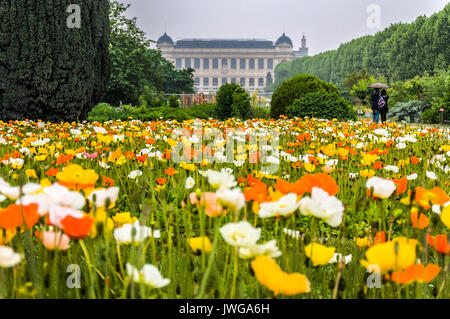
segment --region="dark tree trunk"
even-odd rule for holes
[[[91,108],[102,99],[110,76],[109,45],[109,0],[0,0],[0,119],[5,120],[27,119],[51,121],[72,121],[85,119]],[[81,8],[81,28],[71,28],[67,27],[67,20],[71,13],[66,12],[70,4],[78,4]]]

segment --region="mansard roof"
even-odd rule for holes
[[[176,42],[176,48],[197,49],[272,49],[274,46],[273,42],[268,40],[254,39],[183,39]]]

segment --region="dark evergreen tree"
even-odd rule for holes
[[[38,119],[52,121],[72,121],[85,119],[93,106],[101,100],[108,82],[110,71],[109,53],[108,53],[110,30],[108,11],[109,11],[109,0],[0,0],[0,119],[4,120],[27,119]],[[80,9],[80,27],[69,27],[68,22],[75,12],[68,11],[69,5],[78,5]]]

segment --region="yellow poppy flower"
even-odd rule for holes
[[[404,237],[399,237],[389,242],[378,244],[373,246],[367,250],[366,255],[367,260],[361,260],[362,265],[367,268],[371,265],[377,266],[382,274],[393,270],[404,269],[414,264],[416,257],[416,252],[417,240],[411,239]]]
[[[441,213],[441,220],[447,228],[450,228],[450,205],[447,205],[443,210]]]
[[[311,259],[313,263],[313,266],[324,265],[325,265],[331,260],[334,255],[335,249],[337,248],[333,247],[327,247],[317,243],[311,243],[305,247],[305,252],[307,257]]]
[[[201,253],[201,251],[205,251],[203,252],[208,253],[212,250],[212,245],[208,237],[193,237],[195,238],[190,238],[189,237],[188,242],[195,254],[196,253]]]
[[[264,286],[273,292],[275,296],[279,294],[288,295],[293,295],[310,292],[310,283],[308,279],[305,275],[298,273],[293,273],[289,274],[282,271],[280,267],[276,264],[275,260],[267,256],[258,256],[251,264],[257,280]]]

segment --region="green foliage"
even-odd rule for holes
[[[170,96],[169,96],[167,100],[168,104],[168,106],[174,108],[178,108],[180,106],[180,102],[178,96],[176,95],[172,95]]]
[[[309,93],[322,90],[332,93],[333,92],[338,93],[337,88],[333,85],[320,80],[318,77],[311,75],[298,75],[285,82],[277,88],[272,97],[271,112],[271,117],[276,119],[286,113],[286,108],[291,105],[292,105],[295,100],[300,98]]]
[[[375,79],[374,77],[370,76],[369,77],[365,77],[358,80],[356,84],[355,83],[351,89],[350,94],[358,98],[360,101],[362,105],[366,105],[370,104],[369,98],[373,90],[372,88],[369,88],[369,84],[370,85],[374,83],[386,83],[386,79],[382,77]]]
[[[110,54],[113,66],[111,80],[105,100],[113,105],[117,105],[121,102],[128,104],[158,106],[162,105],[162,100],[157,103],[148,97],[148,92],[156,93],[163,92],[170,94],[190,93],[194,93],[193,69],[183,70],[177,70],[172,63],[162,57],[159,50],[150,49],[151,41],[147,40],[145,32],[138,28],[136,22],[136,18],[130,19],[125,16],[126,11],[131,5],[125,5],[116,1],[111,1],[110,17],[111,21],[111,35]],[[141,95],[147,95],[142,100]]]
[[[356,114],[347,100],[341,97],[337,92],[318,91],[316,92],[309,93],[300,98],[295,100],[293,104],[286,109],[288,117],[308,117],[332,119],[347,120],[352,120],[356,119]]]
[[[216,119],[218,118],[217,113],[217,104],[215,103],[205,103],[203,104],[199,104],[191,106],[188,110],[189,111],[191,115],[198,114],[202,115],[200,114],[206,115],[206,118],[203,119],[209,119],[210,118]],[[196,117],[202,118],[204,117],[197,116],[193,116]]]
[[[107,0],[30,0],[26,1],[0,1],[0,118],[4,120],[13,119],[38,119],[50,121],[72,121],[85,119],[92,106],[102,100],[109,78],[111,68],[108,51],[110,28],[108,14],[109,4]],[[67,22],[70,14],[65,11],[70,4],[81,5],[81,28],[67,28]]]
[[[217,104],[217,114],[218,118],[224,120],[233,117],[244,119],[246,119],[248,115],[250,108],[250,98],[247,92],[243,87],[236,83],[228,83],[221,86],[218,91],[216,96]]]
[[[428,72],[432,75],[439,70],[448,68],[450,60],[449,29],[450,3],[442,11],[427,18],[423,16],[419,17],[412,24],[400,23],[394,24],[386,29],[371,36],[365,36],[341,45],[337,50],[328,51],[311,57],[304,57],[278,64],[275,71],[276,86],[280,84],[285,80],[298,74],[313,74],[325,81],[337,84],[343,81],[350,73],[365,69],[371,74],[378,76],[383,74],[389,82],[398,81],[403,81]]]
[[[426,109],[421,115],[421,122],[429,124],[438,123],[440,122],[440,114],[439,109],[433,108],[429,108],[431,109]]]
[[[163,92],[158,92],[153,88],[148,86],[144,86],[143,91],[139,98],[139,104],[140,106],[149,107],[159,107],[163,105],[164,105],[164,96]]]
[[[397,103],[395,108],[390,111],[390,117],[398,121],[404,121],[412,123],[416,123],[420,122],[422,113],[427,109],[428,109],[432,106],[430,104],[424,101],[414,100],[415,101],[401,102]]]
[[[271,108],[254,106],[250,108],[250,109],[248,117],[250,119],[270,119],[270,109]]]
[[[88,121],[104,122],[112,120],[114,121],[119,120],[125,121],[131,118],[138,120],[145,121],[174,120],[180,121],[189,120],[197,118],[202,119],[208,119],[213,117],[214,109],[211,112],[211,108],[206,106],[194,106],[188,109],[184,109],[177,107],[176,108],[168,106],[155,107],[149,108],[145,106],[135,107],[124,105],[121,109],[110,105],[106,103],[101,103],[96,106],[93,109],[89,114]]]

